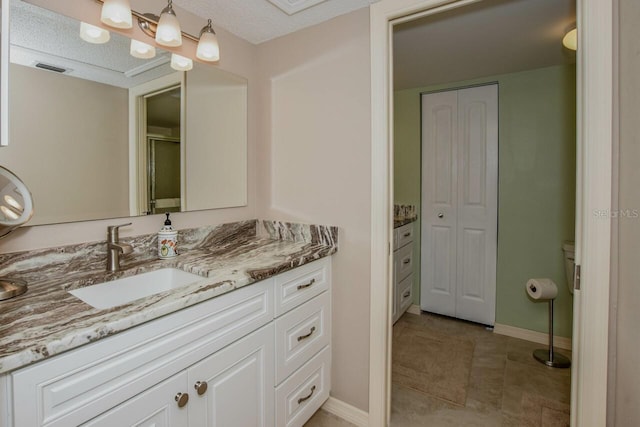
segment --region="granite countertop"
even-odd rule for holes
[[[417,219],[417,217],[409,217],[411,218],[395,219],[394,217],[394,229],[402,226],[416,221]]]
[[[264,234],[258,234],[258,221],[244,221],[215,227],[180,231],[179,235],[180,255],[170,260],[158,260],[155,255],[156,237],[152,235],[120,240],[134,245],[134,254],[122,257],[122,272],[112,273],[105,272],[106,246],[104,242],[12,254],[0,254],[0,275],[26,280],[30,287],[26,294],[0,303],[0,374],[8,372],[127,329],[332,254],[337,251],[337,228],[264,221]],[[202,280],[191,285],[160,293],[120,306],[108,309],[95,309],[66,291],[165,267],[176,267],[202,276]]]

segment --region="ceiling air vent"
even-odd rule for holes
[[[35,67],[54,72],[59,73],[65,73],[68,69],[62,68],[48,64],[39,62],[35,64]]]
[[[301,11],[309,8],[318,4],[325,2],[327,0],[268,0],[273,4],[289,15],[292,15]]]

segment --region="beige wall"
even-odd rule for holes
[[[640,281],[640,218],[633,216],[633,210],[640,210],[640,193],[638,189],[640,182],[640,125],[638,121],[640,114],[640,33],[640,3],[636,0],[619,0],[620,75],[620,113],[619,208],[622,212],[631,211],[632,217],[621,218],[618,222],[618,279],[617,300],[612,301],[615,315],[617,340],[615,344],[615,350],[611,355],[615,365],[615,395],[614,406],[608,409],[614,411],[615,426],[640,426],[640,336]]]
[[[261,100],[259,162],[258,187],[260,214],[268,218],[336,225],[339,229],[339,251],[333,261],[333,341],[332,396],[364,410],[368,409],[370,240],[370,88],[369,21],[368,9],[363,9],[321,24],[260,45],[259,58]]]
[[[11,77],[10,81],[9,104],[11,123],[9,137],[11,144],[0,151],[0,161],[22,179],[28,186],[34,199],[35,212],[31,221],[34,225],[70,221],[80,217],[89,219],[124,216],[128,215],[128,94],[127,90],[38,69],[11,64],[9,70]],[[60,104],[68,107],[61,110]],[[57,193],[51,189],[61,189]]]
[[[256,180],[255,175],[257,130],[253,118],[258,114],[257,92],[254,87],[257,73],[256,67],[257,47],[237,37],[221,28],[216,27],[221,49],[221,59],[218,64],[213,66],[247,78],[249,82],[248,171],[248,203],[246,207],[198,211],[186,213],[176,213],[172,215],[174,226],[179,229],[256,218],[258,215],[256,207]],[[159,216],[144,216],[125,220],[119,219],[88,221],[56,225],[30,226],[21,228],[3,239],[0,243],[0,252],[4,253],[76,243],[102,240],[106,238],[106,226],[131,221],[134,225],[120,230],[123,237],[156,232],[162,225],[164,219]],[[71,15],[82,13],[95,13],[94,7],[101,7],[97,2],[79,2],[72,0],[66,0],[53,3],[41,0],[49,8],[56,7],[59,12],[67,12]],[[184,29],[194,32],[204,25],[204,20],[174,6]],[[0,147],[0,165],[4,154],[5,147]],[[139,2],[133,1],[131,6],[135,8]]]

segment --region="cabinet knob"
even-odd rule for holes
[[[298,285],[297,288],[297,290],[300,290],[305,289],[311,286],[315,283],[315,278],[313,278],[307,283],[302,285]]]
[[[188,403],[189,397],[188,393],[177,393],[175,397],[175,401],[176,401],[179,408],[183,407]]]
[[[444,214],[443,213],[439,213],[437,214],[438,218],[443,218],[444,216]]]
[[[205,381],[197,381],[194,386],[194,387],[198,394],[199,395],[201,396],[206,393],[208,386],[207,382]]]
[[[316,388],[315,384],[310,390],[310,393],[306,396],[298,399],[298,404],[300,404],[303,402],[304,402],[312,397],[316,389]]]

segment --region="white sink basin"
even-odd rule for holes
[[[203,277],[174,268],[165,268],[159,270],[132,276],[69,291],[73,295],[95,308],[105,309],[125,304],[138,299],[169,290],[192,284],[204,279]]]

